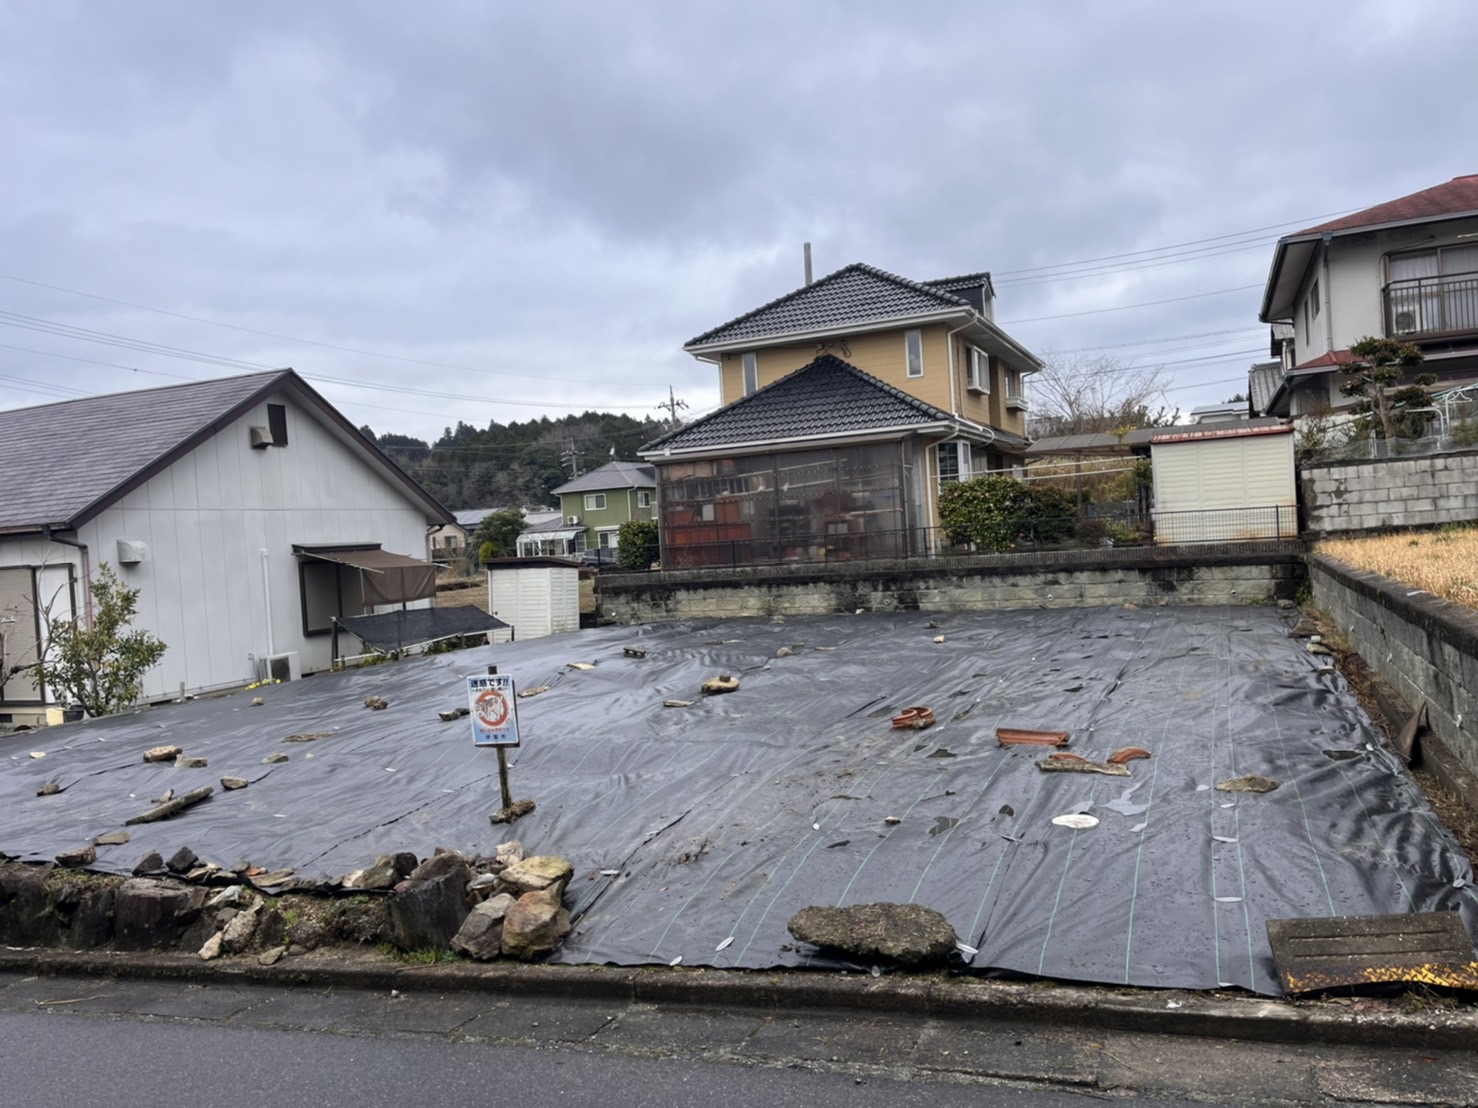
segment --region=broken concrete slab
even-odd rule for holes
[[[943,962],[955,951],[957,939],[953,928],[941,913],[921,905],[884,902],[844,907],[814,906],[804,908],[793,916],[786,928],[799,941],[868,961],[881,961],[904,966],[918,966]]]
[[[203,786],[161,804],[127,820],[128,825],[142,824],[166,819],[184,810],[209,798],[214,791],[212,786]]]

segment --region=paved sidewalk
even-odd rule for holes
[[[1478,1081],[1473,1017],[1465,1013],[1373,1017],[1251,1000],[1150,993],[1108,997],[1098,990],[935,980],[578,969],[531,967],[500,973],[468,972],[469,966],[390,966],[377,959],[297,961],[280,967],[201,966],[176,957],[60,957],[51,952],[4,951],[0,976],[0,1012],[130,1018],[374,1037],[422,1036],[443,1040],[762,1066],[800,1066],[869,1077],[928,1081],[1018,1083],[1109,1095],[1131,1092],[1237,1104],[1342,1103],[1471,1104]]]

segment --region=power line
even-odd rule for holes
[[[6,274],[0,274],[0,279],[179,319],[268,338],[342,352],[423,366],[453,370],[487,376],[515,377],[543,381],[549,379],[544,375],[518,373],[513,371],[480,369],[451,363],[437,362],[339,345],[266,331],[158,308]],[[562,379],[571,383],[600,385],[608,382],[597,380]]]
[[[1148,255],[1232,239],[1293,226],[1302,227],[1314,222],[1340,216],[1360,209],[1347,209],[1342,211],[1235,232],[1163,246],[1085,259],[993,273],[993,278],[1043,272],[1047,270],[1069,268]]]
[[[1146,307],[1169,304],[1245,291],[1262,287],[1260,283],[1160,300],[1123,305],[1115,307],[1006,321],[1001,325],[1013,325],[1110,313]]]

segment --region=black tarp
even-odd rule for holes
[[[384,613],[338,619],[339,625],[356,636],[367,646],[387,653],[410,646],[423,644],[450,637],[473,635],[508,629],[508,624],[472,605],[398,610]]]
[[[484,851],[515,835],[532,851],[565,854],[577,867],[567,898],[576,921],[560,961],[766,967],[834,964],[790,940],[785,922],[805,905],[914,900],[944,912],[974,954],[970,968],[1112,984],[1205,988],[1227,985],[1279,994],[1264,931],[1267,918],[1460,910],[1471,935],[1478,917],[1470,865],[1336,674],[1286,636],[1287,617],[1268,607],[1044,610],[940,615],[902,614],[606,628],[321,676],[267,690],[265,707],[249,707],[250,692],[11,738],[0,793],[0,851],[39,861],[119,826],[168,786],[180,791],[234,773],[255,782],[163,823],[135,827],[130,845],[100,848],[98,867],[123,873],[147,850],[190,846],[205,858],[337,876],[391,849]],[[466,703],[461,679],[491,663],[542,694],[519,701],[523,747],[510,753],[514,793],[539,805],[513,828],[490,828],[486,815],[499,805],[495,755],[474,748],[467,722],[440,723],[436,710]],[[1075,752],[1094,758],[1131,743],[1155,752],[1125,779],[1039,772],[1040,749],[999,747],[996,726],[1068,729]],[[142,764],[143,748],[170,741],[211,760],[205,771]],[[923,732],[892,731],[889,718],[905,705],[932,706],[941,723]],[[1216,782],[1251,772],[1283,783],[1268,795],[1218,793]],[[738,693],[700,699],[699,682],[722,672],[742,678]],[[1051,819],[1075,811],[1099,817],[1096,829],[1072,831]],[[283,744],[298,732],[330,732],[312,743]],[[34,796],[49,778],[66,787],[57,797]],[[361,706],[371,692],[391,701],[383,712]],[[260,764],[273,749],[290,753],[287,764]],[[666,698],[693,699],[690,708],[663,708]]]

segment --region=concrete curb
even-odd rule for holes
[[[1027,984],[945,976],[875,977],[834,972],[762,971],[492,964],[408,965],[365,953],[307,954],[266,967],[251,959],[203,963],[195,955],[119,953],[7,948],[0,951],[0,971],[46,975],[188,980],[193,983],[415,992],[465,992],[697,1006],[708,1008],[909,1015],[949,1020],[1006,1022],[1292,1044],[1319,1043],[1419,1049],[1470,1049],[1478,1039],[1478,1009],[1431,1010],[1413,1014],[1386,1012],[1361,1013],[1327,1002],[1294,1002],[1212,993],[1129,991],[1036,982]]]

